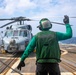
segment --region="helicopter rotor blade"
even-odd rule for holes
[[[29,19],[25,19],[23,20],[30,21],[38,21],[40,20]]]
[[[52,21],[50,22],[56,24],[61,25],[66,25],[63,23],[55,22]],[[40,20],[35,20],[38,21]],[[74,25],[69,25],[72,26]]]
[[[61,25],[66,25],[63,23],[55,22],[52,21],[50,22],[56,24]],[[34,21],[38,21],[40,20],[36,20]],[[74,25],[69,25],[72,26]]]
[[[25,17],[19,16],[21,17],[16,17],[3,19],[0,19],[0,21],[10,20],[21,21],[38,21],[36,20],[30,19]],[[61,18],[61,16],[50,16],[52,17],[56,17],[59,18],[57,17]],[[71,18],[76,18],[76,17],[68,17]]]
[[[35,20],[24,17],[20,16],[21,17],[16,17],[8,19],[0,19],[0,21],[9,20],[21,21],[37,21]]]
[[[0,21],[10,20],[12,19],[0,19]]]
[[[21,17],[12,18],[9,20],[21,21],[37,21],[35,20],[24,17],[20,16]]]
[[[14,20],[13,21],[6,24],[0,27],[1,28],[2,28],[12,23],[20,21],[19,22],[21,23],[23,21],[41,21],[39,20],[30,19],[25,17],[19,16],[21,17],[16,17],[8,19],[0,19],[0,21],[10,20]],[[57,22],[50,22],[52,23],[60,25],[65,25],[65,24]],[[72,18],[76,18],[76,17],[69,17]],[[72,25],[71,24],[71,26],[72,26]]]
[[[66,25],[64,23],[54,22],[50,22],[52,23],[60,25]],[[74,25],[69,25],[72,26]]]
[[[76,17],[69,17],[72,18],[76,18]]]
[[[0,19],[0,21],[11,20],[19,21],[24,20],[25,17],[13,17],[15,18],[5,19]]]
[[[10,22],[0,27],[1,28],[2,28],[12,23],[16,22],[17,21],[14,21]]]

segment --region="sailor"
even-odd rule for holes
[[[59,32],[55,32],[50,30],[52,27],[52,25],[49,19],[45,18],[41,19],[39,23],[41,24],[37,27],[42,31],[40,32],[38,32],[32,39],[25,50],[21,58],[20,62],[17,67],[17,69],[21,70],[21,68],[25,66],[24,60],[25,62],[25,60],[32,51],[33,53],[35,46],[36,48],[36,75],[49,75],[47,74],[52,75],[61,75],[60,73],[59,62],[61,62],[60,57],[61,57],[61,53],[58,42],[59,41],[68,39],[72,37],[72,29],[69,23],[69,17],[66,15],[65,14],[63,21],[65,23],[66,31],[65,33]]]

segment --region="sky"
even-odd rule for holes
[[[5,18],[10,18],[22,16],[28,18],[36,20],[39,20],[43,18],[48,18],[52,23],[52,21],[54,22],[58,22],[63,23],[63,21],[64,15],[68,15],[70,17],[76,17],[76,0],[0,0],[0,19]],[[33,34],[35,34],[40,31],[37,27],[39,25],[39,21],[29,21],[27,22],[26,23],[26,24],[30,24],[31,25],[33,30],[32,31]],[[52,29],[51,30],[58,32],[65,32],[66,30],[65,31],[65,26],[59,25],[53,23],[52,25],[53,25]],[[70,20],[70,24],[74,26],[71,26],[73,31],[73,36],[76,37],[76,18],[69,18]],[[7,23],[9,21],[0,21],[0,26],[1,26]],[[3,28],[1,29],[0,30],[1,31],[5,29]]]

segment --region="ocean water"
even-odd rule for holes
[[[68,44],[76,44],[76,37],[72,37],[72,38],[66,40],[60,41],[61,43]]]

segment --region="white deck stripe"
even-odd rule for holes
[[[0,59],[7,59],[5,60],[10,59],[14,59],[14,57],[0,57]],[[18,57],[18,59],[19,59],[19,58]]]
[[[62,49],[63,53],[60,55],[64,55],[68,53],[68,51],[64,49],[60,48],[61,51]]]
[[[61,72],[61,75],[74,75],[70,72]],[[35,75],[35,73],[21,73],[24,75]],[[12,74],[7,74],[10,75],[21,75],[17,73],[10,73]],[[75,73],[76,73],[76,72],[75,71]]]
[[[0,59],[11,59],[9,58],[13,59],[15,57],[10,56],[12,57],[0,57]],[[36,59],[36,57],[27,57],[30,59]]]

